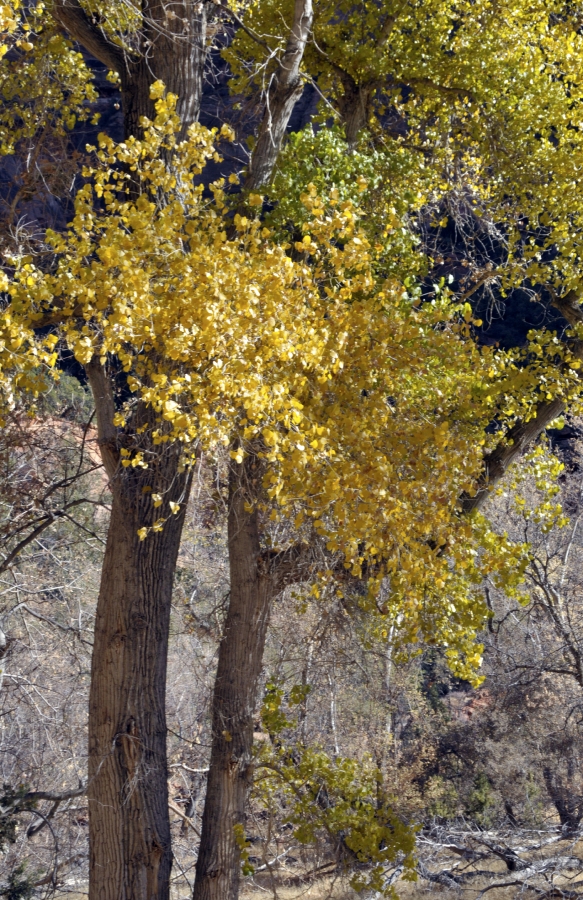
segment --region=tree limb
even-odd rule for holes
[[[83,45],[85,49],[112,71],[121,72],[126,62],[123,51],[108,40],[100,29],[94,25],[77,0],[54,0],[52,14],[61,27],[67,31],[71,38]]]
[[[293,21],[285,51],[279,65],[274,87],[267,95],[267,107],[259,131],[257,143],[251,159],[249,174],[245,184],[245,189],[250,190],[256,189],[268,183],[271,178],[282,144],[292,111],[303,90],[303,82],[300,76],[300,68],[307,41],[311,31],[313,18],[312,0],[295,0]]]
[[[104,466],[109,478],[113,480],[118,468],[120,455],[117,443],[117,430],[113,422],[115,411],[113,392],[111,382],[105,371],[104,365],[100,362],[98,357],[94,356],[90,362],[86,364],[85,369],[94,400],[97,420],[98,442]]]
[[[481,508],[487,500],[491,490],[501,479],[514,460],[557,418],[562,414],[565,408],[565,400],[555,399],[540,404],[534,417],[525,422],[520,420],[514,425],[496,448],[484,457],[484,471],[479,478],[474,496],[464,493],[460,499],[461,512],[468,513]],[[580,305],[580,296],[574,291],[570,291],[562,298],[553,293],[552,304],[563,316],[572,327],[583,324],[583,310]],[[572,346],[573,352],[579,359],[583,359],[583,341],[577,341]]]

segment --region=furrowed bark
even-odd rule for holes
[[[344,123],[347,143],[350,150],[354,150],[358,142],[359,133],[366,126],[369,115],[369,107],[372,95],[376,85],[372,84],[358,85],[348,73],[344,73],[341,77],[344,91],[338,103],[341,116]]]
[[[207,53],[207,3],[185,0],[168,5],[160,0],[151,0],[144,8],[142,27],[134,48],[125,51],[115,45],[84,11],[77,0],[56,0],[53,13],[59,24],[94,56],[120,75],[126,136],[141,136],[140,120],[144,115],[151,119],[155,116],[154,105],[150,98],[150,85],[157,80],[163,81],[167,89],[178,96],[177,110],[182,123],[183,138],[190,124],[198,118],[202,93],[204,69]]]
[[[237,825],[244,829],[246,805],[253,775],[252,764],[253,725],[268,622],[272,602],[288,582],[299,581],[309,564],[309,548],[301,545],[280,553],[261,551],[257,509],[247,511],[246,503],[257,498],[261,480],[261,471],[258,461],[248,458],[230,474],[230,500],[228,526],[230,577],[230,599],[223,637],[219,650],[218,667],[212,703],[212,747],[193,900],[237,900],[239,888],[241,851]]]
[[[167,786],[165,695],[168,636],[173,579],[190,485],[190,475],[179,468],[180,446],[172,444],[150,449],[157,451],[147,469],[119,466],[111,476],[112,510],[96,614],[89,708],[89,765],[88,800],[90,823],[90,900],[167,900],[172,861]],[[99,428],[105,420],[108,429],[109,401],[95,392]],[[141,542],[137,530],[151,527],[158,518],[166,519],[161,532],[152,532]],[[112,456],[111,438],[101,444],[104,461]],[[155,509],[151,499],[152,491],[164,495],[164,505]],[[152,418],[152,412],[144,409],[137,411],[142,423]],[[169,500],[182,504],[177,516],[170,513]],[[96,377],[93,371],[90,383],[95,391]]]
[[[114,400],[108,375],[95,359],[86,368],[96,405],[100,449],[113,491],[112,510],[97,607],[89,709],[89,784],[90,900],[167,900],[172,860],[168,806],[165,701],[167,651],[172,585],[190,485],[189,474],[179,471],[180,445],[149,446],[149,469],[120,466],[116,430],[113,425]],[[126,52],[114,46],[76,0],[55,0],[54,15],[62,27],[100,61],[121,75],[125,136],[142,136],[141,116],[155,116],[149,88],[156,79],[164,82],[168,90],[178,95],[183,137],[199,114],[206,53],[206,4],[187,0],[169,5],[153,0],[146,5],[140,33],[132,39],[135,50]],[[141,543],[137,530],[151,527],[157,518],[167,518],[162,531],[152,533]],[[138,411],[139,424],[151,425],[151,414],[143,408]],[[156,510],[150,498],[152,492],[164,495],[164,505]],[[179,515],[170,515],[168,501],[182,503]]]
[[[197,900],[235,900],[238,896],[241,851],[237,839],[236,826],[244,827],[246,802],[252,777],[253,716],[256,704],[258,679],[261,670],[270,603],[273,595],[273,579],[261,556],[257,510],[248,513],[244,504],[253,499],[255,484],[260,480],[259,465],[249,458],[230,473],[228,532],[230,576],[231,583],[229,607],[220,649],[212,706],[212,748],[193,898]]]
[[[294,18],[284,54],[281,60],[273,88],[268,93],[266,110],[259,131],[257,142],[252,157],[248,177],[245,184],[246,190],[254,190],[268,183],[271,178],[283,141],[292,111],[303,90],[303,84],[300,74],[300,68],[306,44],[312,28],[313,14],[312,0],[295,0]]]

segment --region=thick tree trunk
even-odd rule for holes
[[[69,34],[109,68],[119,73],[121,82],[126,136],[141,136],[140,120],[143,115],[153,119],[155,107],[150,99],[150,85],[157,80],[163,81],[167,89],[178,96],[177,111],[181,119],[184,134],[191,123],[198,118],[202,93],[204,69],[208,49],[206,29],[208,2],[193,0],[180,0],[169,5],[161,0],[152,0],[143,6],[142,27],[130,41],[136,45],[135,52],[123,50],[111,42],[106,35],[85,12],[77,0],[55,0],[53,10],[55,18]]]
[[[274,583],[269,564],[265,564],[260,549],[257,511],[246,512],[245,503],[256,496],[257,464],[247,459],[230,477],[230,501],[228,531],[231,587],[229,608],[220,649],[212,706],[212,748],[193,900],[236,900],[239,886],[240,852],[236,825],[244,828],[246,803],[252,776],[253,717],[256,705],[258,680],[261,671],[270,604],[274,589]]]
[[[154,118],[154,106],[149,96],[151,83],[156,80],[162,81],[167,89],[178,96],[177,111],[182,123],[182,138],[186,135],[189,125],[198,118],[202,94],[204,70],[207,53],[207,3],[191,0],[169,3],[152,0],[145,6],[143,27],[141,35],[142,51],[138,60],[125,66],[120,71],[123,104],[126,133],[141,136],[140,122],[142,117]]]
[[[167,651],[173,579],[190,485],[190,471],[180,471],[180,445],[162,445],[151,449],[149,468],[121,466],[117,432],[113,424],[114,404],[110,378],[96,358],[86,368],[96,406],[99,444],[104,464],[110,479],[113,501],[96,614],[89,710],[89,732],[90,900],[167,900],[172,859],[168,810],[165,702]],[[153,412],[138,406],[134,425],[152,424]],[[162,531],[151,531],[142,542],[137,530],[151,527],[159,519],[165,519]],[[163,495],[163,505],[154,507],[152,493]],[[171,515],[170,501],[181,504],[177,515]]]
[[[172,861],[167,790],[165,695],[168,634],[174,572],[185,513],[169,517],[162,531],[139,541],[138,528],[152,524],[152,500],[142,489],[154,481],[153,489],[160,492],[171,487],[169,498],[177,501],[187,486],[185,475],[177,475],[177,453],[173,453],[160,464],[154,480],[150,468],[142,473],[126,470],[113,483],[113,505],[96,614],[89,712],[89,808],[91,841],[89,898],[96,900],[165,900],[169,895],[169,878]]]
[[[118,437],[113,424],[114,404],[111,384],[103,368],[95,360],[86,367],[95,400],[102,457],[112,484],[113,504],[97,608],[89,712],[90,900],[166,900],[169,895],[169,879],[172,861],[168,808],[165,703],[167,649],[172,587],[190,482],[188,473],[179,471],[180,445],[150,447],[149,469],[120,467]],[[136,52],[122,50],[112,42],[76,0],[54,0],[53,13],[64,29],[94,56],[121,76],[125,136],[141,136],[141,116],[154,117],[149,86],[158,79],[177,95],[183,135],[199,114],[206,54],[206,1],[184,0],[169,5],[159,0],[144,5],[141,29],[132,39]],[[142,543],[137,530],[151,526],[157,518],[167,518],[163,531],[150,533]],[[162,493],[165,504],[155,509],[150,494]],[[180,514],[172,516],[168,502],[182,502]],[[148,412],[141,409],[142,422],[147,422]]]

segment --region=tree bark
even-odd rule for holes
[[[261,480],[258,462],[248,456],[241,465],[230,472],[228,534],[230,577],[230,599],[223,638],[221,642],[212,705],[212,746],[193,900],[236,900],[239,890],[241,851],[239,825],[244,830],[245,812],[252,774],[253,716],[257,702],[257,688],[261,669],[271,602],[287,580],[294,577],[301,569],[302,549],[294,548],[283,554],[261,553],[258,510],[248,511],[245,504],[256,503]],[[295,0],[294,19],[274,87],[270,94],[245,185],[246,190],[258,189],[271,179],[293,109],[303,89],[300,66],[313,21],[312,0]]]
[[[220,649],[212,706],[212,747],[193,900],[235,900],[238,896],[241,852],[236,830],[238,825],[244,828],[246,803],[252,776],[253,716],[256,707],[258,681],[261,670],[270,606],[275,584],[269,565],[261,554],[257,510],[247,511],[244,504],[256,497],[259,468],[256,462],[248,458],[230,475],[228,531],[230,575],[230,602]]]
[[[157,80],[163,81],[167,89],[178,96],[177,111],[182,123],[183,138],[190,124],[198,119],[202,94],[204,70],[207,54],[207,15],[208,3],[184,0],[168,4],[160,0],[152,0],[143,6],[142,26],[138,34],[132,38],[132,47],[125,51],[111,42],[106,35],[85,12],[77,0],[55,0],[53,14],[60,25],[95,57],[120,76],[126,136],[141,136],[141,116],[154,117],[154,105],[150,98],[150,85]]]
[[[113,425],[114,401],[109,373],[95,360],[85,367],[95,400],[101,453],[111,484],[113,502],[96,615],[89,711],[89,782],[90,900],[167,900],[172,859],[168,806],[165,701],[167,652],[173,579],[190,485],[189,472],[180,471],[180,445],[149,446],[149,469],[120,466],[117,428]],[[182,121],[182,137],[199,115],[206,54],[206,1],[182,0],[169,6],[161,0],[152,0],[144,8],[142,27],[127,51],[116,46],[76,0],[55,0],[52,11],[59,24],[94,56],[121,76],[125,137],[142,135],[141,118],[155,116],[149,88],[156,79],[164,82],[168,90],[178,95],[177,111]],[[151,425],[152,413],[142,407],[125,433],[131,436],[131,425]],[[167,518],[162,531],[150,533],[142,543],[137,530],[151,527],[157,518]],[[164,505],[154,509],[151,493],[164,495]],[[170,514],[169,501],[182,503],[177,516]],[[139,441],[147,442],[148,428]]]
[[[316,556],[308,544],[293,545],[285,551],[261,550],[257,508],[250,510],[260,493],[262,471],[260,462],[248,456],[244,462],[230,472],[228,532],[230,575],[230,601],[220,648],[212,705],[212,746],[193,900],[237,900],[240,880],[241,846],[248,795],[253,776],[252,753],[254,722],[267,628],[272,604],[287,584],[302,582],[312,573]]]
[[[256,497],[259,478],[259,464],[248,458],[230,475],[228,532],[231,593],[224,633],[219,652],[219,659],[212,704],[212,747],[193,900],[237,900],[241,852],[236,832],[236,825],[244,827],[247,798],[252,776],[253,718],[257,697],[257,684],[261,670],[270,605],[274,583],[268,566],[264,565],[259,540],[258,510],[246,511],[245,504]]]
[[[90,900],[167,900],[172,859],[168,809],[165,700],[167,651],[173,579],[191,480],[189,470],[180,471],[180,446],[164,444],[157,448],[147,469],[121,466],[111,414],[113,410],[111,384],[99,362],[94,361],[86,366],[97,409],[98,437],[113,496],[112,509],[96,613],[89,708],[89,768],[88,797],[90,825]],[[158,518],[166,519],[161,532],[150,532],[142,542],[137,533],[140,528],[150,528]],[[151,411],[138,407],[136,426],[153,418]],[[150,494],[159,493],[165,498],[162,506],[155,508]],[[181,504],[179,514],[171,515],[169,501]]]
[[[273,87],[268,93],[266,110],[259,131],[257,142],[252,157],[245,188],[249,190],[257,189],[270,181],[283,141],[292,111],[303,90],[303,83],[300,76],[300,68],[306,45],[312,28],[313,16],[312,0],[295,0],[294,11],[294,18],[286,46]]]
[[[527,422],[519,421],[508,433],[503,441],[489,454],[484,457],[484,468],[473,495],[463,494],[459,501],[462,512],[467,514],[482,507],[490,495],[492,489],[502,478],[510,466],[540,435],[550,424],[554,420],[560,416],[566,407],[564,401],[558,399],[543,403],[539,407],[535,416]]]

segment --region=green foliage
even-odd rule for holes
[[[282,709],[284,698],[283,690],[270,683],[266,692],[262,709],[262,722],[267,731],[279,740],[263,745],[256,752],[255,795],[267,808],[278,795],[288,811],[284,821],[294,826],[294,837],[302,844],[315,844],[324,834],[342,849],[346,860],[356,871],[350,881],[357,892],[368,888],[379,891],[385,896],[395,896],[394,888],[385,885],[384,874],[387,866],[398,861],[404,865],[405,879],[415,880],[415,827],[404,822],[395,811],[393,799],[389,795],[380,770],[366,754],[360,759],[337,757],[333,759],[322,749],[287,743],[281,734],[294,724]],[[306,685],[297,685],[289,692],[289,703],[294,706],[302,702],[309,689]]]
[[[26,872],[26,864],[23,862],[13,869],[9,876],[7,886],[0,888],[0,896],[8,900],[30,900],[34,893],[35,888],[32,874]]]
[[[290,230],[301,234],[303,226],[310,221],[312,204],[305,186],[314,185],[316,195],[332,193],[340,209],[344,203],[351,203],[360,213],[364,231],[378,253],[378,266],[388,275],[402,275],[409,272],[424,273],[428,263],[417,249],[418,239],[412,227],[411,214],[418,209],[425,197],[422,182],[430,177],[422,157],[394,143],[379,147],[365,145],[348,155],[342,129],[338,126],[314,130],[311,124],[302,131],[291,135],[281,154],[274,179],[265,196],[276,206],[265,218],[279,240],[288,239]]]
[[[233,828],[237,845],[240,851],[241,872],[243,876],[252,875],[255,871],[254,867],[249,861],[249,853],[250,843],[246,840],[244,826],[240,823],[236,823]]]
[[[466,814],[473,818],[478,824],[486,826],[490,823],[489,811],[494,804],[493,792],[491,783],[487,775],[483,772],[477,772],[474,778],[473,788],[467,798],[465,805],[465,810]]]
[[[502,4],[491,0],[420,0],[398,5],[389,0],[372,4],[366,0],[324,0],[315,5],[314,40],[309,42],[302,62],[305,74],[316,81],[323,97],[322,116],[329,118],[331,106],[348,129],[356,116],[361,122],[361,149],[368,138],[382,146],[394,145],[390,159],[419,157],[418,163],[406,162],[416,209],[424,201],[441,222],[444,205],[456,211],[453,217],[477,227],[484,218],[491,235],[510,251],[498,270],[506,288],[522,282],[526,274],[534,284],[552,281],[561,290],[579,286],[583,228],[580,169],[583,150],[581,125],[583,105],[582,59],[583,42],[577,10],[558,0],[503,0]],[[245,7],[245,23],[266,37],[270,54],[240,29],[225,54],[234,70],[233,90],[256,92],[274,70],[286,36],[280,24],[292,22],[293,0],[263,0]],[[551,257],[542,251],[552,245],[558,252]]]
[[[426,784],[424,794],[426,800],[428,815],[447,820],[451,820],[455,818],[458,813],[459,807],[459,796],[453,782],[441,776],[437,775],[431,777]]]

